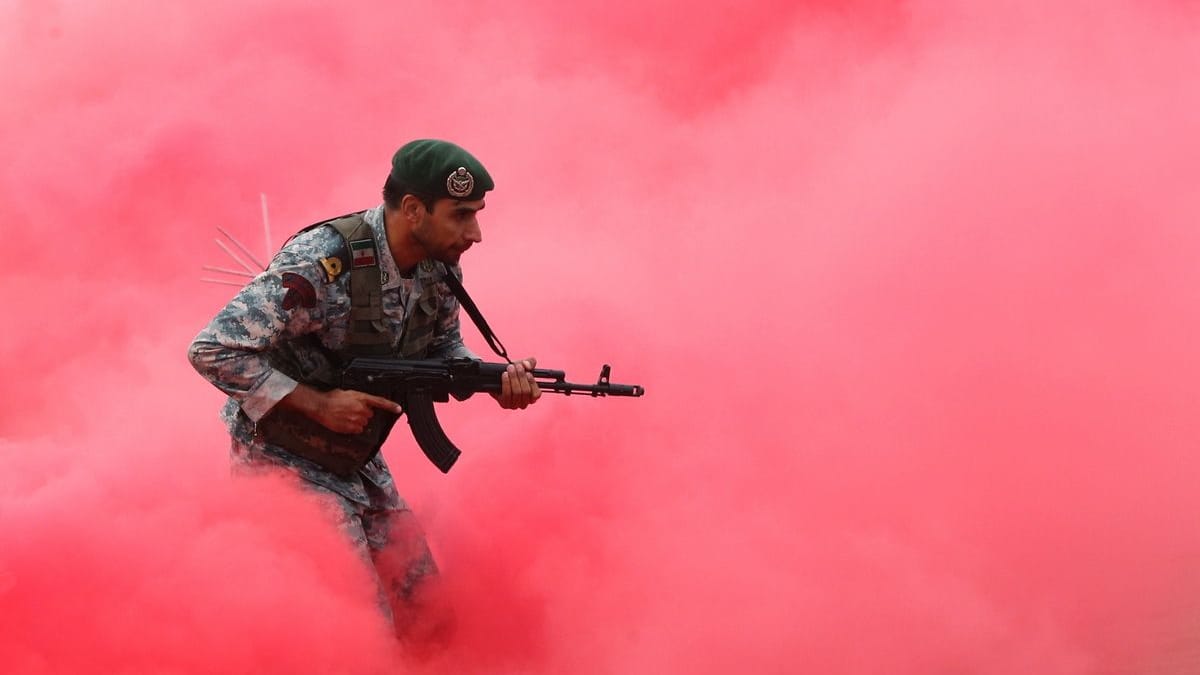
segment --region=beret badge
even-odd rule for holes
[[[461,198],[471,194],[474,188],[475,180],[471,173],[464,167],[460,167],[450,173],[446,180],[446,189],[450,195],[457,198]]]

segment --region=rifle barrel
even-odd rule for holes
[[[600,385],[588,385],[556,381],[554,382],[538,382],[539,388],[543,391],[568,395],[575,394],[587,394],[595,397],[606,396],[622,396],[639,397],[644,394],[644,389],[639,385],[606,384]]]

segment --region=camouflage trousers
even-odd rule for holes
[[[385,490],[366,480],[361,481],[368,501],[365,505],[297,474],[300,486],[320,497],[330,516],[346,536],[376,582],[377,600],[380,611],[395,628],[398,637],[412,636],[424,640],[432,633],[448,630],[451,617],[439,596],[438,570],[419,524],[407,504],[395,493],[395,489]],[[258,475],[268,471],[295,469],[285,460],[263,452],[252,443],[248,444],[233,440],[232,467],[235,475]]]
[[[413,513],[401,499],[398,505],[388,503],[374,485],[366,484],[371,506],[364,506],[324,487],[304,481],[305,488],[323,495],[332,506],[332,515],[374,577],[378,591],[377,599],[380,609],[395,625],[398,634],[402,634],[417,617],[429,586],[435,584],[438,570],[421,529]]]

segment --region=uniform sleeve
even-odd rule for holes
[[[325,284],[316,258],[285,249],[276,256],[268,270],[260,274],[242,289],[195,338],[188,350],[189,361],[200,374],[237,402],[250,419],[257,421],[298,385],[295,380],[272,367],[265,352],[283,341],[320,330],[324,319]]]
[[[466,347],[462,340],[460,318],[460,304],[448,286],[443,282],[439,282],[443,287],[441,295],[442,299],[438,309],[437,324],[430,348],[430,357],[435,359],[454,358],[465,358],[478,359],[479,357]],[[461,267],[456,265],[449,269],[461,280],[462,276]]]

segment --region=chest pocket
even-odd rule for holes
[[[442,298],[438,283],[431,282],[424,284],[421,295],[417,300],[405,323],[398,351],[401,357],[407,359],[420,359],[427,355],[437,326],[438,312]]]

